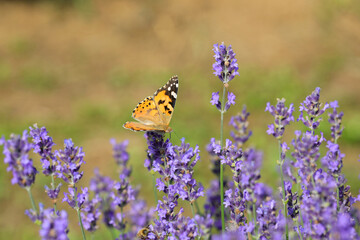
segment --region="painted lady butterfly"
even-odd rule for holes
[[[132,117],[139,122],[126,122],[122,127],[135,131],[150,131],[171,132],[172,128],[169,125],[174,109],[176,101],[178,88],[178,77],[173,75],[165,85],[157,90],[154,95],[146,98],[137,105],[133,111]]]

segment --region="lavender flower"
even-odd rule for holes
[[[50,198],[54,200],[56,200],[58,197],[59,191],[60,193],[60,187],[63,185],[60,183],[56,186],[58,187],[50,188],[49,187],[45,185],[45,191]]]
[[[88,188],[82,188],[82,193],[78,192],[76,187],[69,187],[68,190],[70,192],[64,192],[64,197],[62,201],[64,202],[66,201],[69,205],[71,207],[75,209],[82,209],[82,207],[84,203],[88,197]]]
[[[113,199],[114,205],[115,203],[118,207],[122,208],[128,204],[129,204],[129,202],[135,199],[135,192],[131,185],[130,184],[128,179],[124,177],[125,176],[121,174],[120,177],[120,181],[115,183],[114,186],[115,193],[113,192],[112,191],[111,196]]]
[[[287,205],[287,212],[289,216],[293,219],[294,219],[298,216],[299,212],[298,196],[296,192],[294,193],[292,193],[292,189],[291,191],[292,186],[291,182],[285,182],[285,189],[286,193],[285,194],[286,196],[285,201]]]
[[[144,166],[150,171],[155,163],[159,164],[163,164],[163,160],[162,160],[164,153],[166,150],[170,145],[171,144],[169,140],[164,141],[163,136],[162,134],[155,132],[150,131],[146,132],[145,136],[147,140],[148,149],[147,150],[147,158],[145,161]]]
[[[341,153],[338,145],[328,140],[327,145],[328,150],[325,156],[321,159],[322,165],[326,167],[331,174],[332,174],[334,178],[340,180],[338,183],[341,185],[342,183],[343,185],[343,180],[344,178],[341,173],[341,170],[343,166],[343,162],[342,160],[345,156],[345,154]]]
[[[44,207],[43,203],[39,203],[39,210],[38,212],[33,209],[29,209],[25,210],[25,214],[29,217],[32,222],[37,223],[42,223],[44,216]]]
[[[83,159],[85,155],[86,154],[82,151],[82,147],[75,147],[74,144],[71,139],[65,139],[64,142],[65,146],[64,150],[60,150],[55,152],[55,155],[60,159],[62,163],[57,166],[57,173],[58,177],[62,178],[66,183],[70,184],[70,186],[74,186],[82,177],[83,175],[83,171],[79,172],[81,165],[85,163]]]
[[[314,239],[319,239],[328,238],[330,231],[330,227],[332,223],[336,217],[337,212],[336,197],[336,183],[331,175],[328,174],[320,169],[314,173],[313,181],[314,187],[312,190],[304,190],[303,195],[303,200],[301,206],[301,210],[303,218],[304,224],[304,228],[305,236],[310,236]]]
[[[277,99],[277,106],[272,106],[268,101],[265,111],[269,111],[269,112],[275,119],[274,123],[270,125],[268,125],[268,129],[267,132],[269,135],[273,135],[275,138],[280,139],[283,137],[285,126],[289,125],[291,121],[294,121],[293,113],[294,109],[293,104],[290,104],[289,108],[288,109],[285,105],[285,99],[283,98],[281,99]]]
[[[215,60],[215,62],[213,65],[214,74],[219,77],[220,80],[225,84],[232,80],[236,75],[239,75],[238,70],[238,66],[234,51],[233,52],[232,48],[230,44],[227,49],[223,42],[222,44],[214,44],[214,46],[213,50],[215,54],[214,56]]]
[[[5,140],[4,137],[0,139],[0,145],[4,145],[3,153],[5,156],[4,160],[5,164],[8,164],[7,171],[9,172],[11,171],[13,175],[11,182],[13,184],[17,184],[21,187],[26,188],[30,187],[35,181],[35,177],[38,172],[34,166],[32,159],[28,157],[28,152],[32,149],[33,145],[28,142],[28,135],[26,129],[22,135],[23,136],[12,134],[9,140]]]
[[[67,235],[68,231],[68,224],[67,215],[66,211],[62,210],[58,214],[54,214],[53,209],[46,209],[48,210],[44,210],[44,216],[42,224],[41,223],[40,235],[43,240],[65,240],[69,239]]]
[[[138,232],[138,231],[144,227],[149,225],[149,224],[152,219],[154,209],[148,209],[144,200],[136,200],[131,202],[131,207],[129,212],[129,216],[131,220],[133,228],[134,226],[134,231]]]
[[[101,213],[97,206],[100,200],[96,197],[90,200],[89,199],[88,194],[85,198],[85,200],[81,213],[81,217],[83,225],[86,230],[90,232],[93,232],[97,230],[99,226],[98,226],[97,222],[101,214]]]
[[[90,191],[94,192],[95,196],[99,201],[99,208],[100,213],[103,217],[103,221],[106,226],[109,227],[113,227],[116,221],[115,216],[116,215],[115,210],[116,205],[113,202],[112,198],[114,182],[112,179],[106,176],[102,176],[97,169],[94,170],[95,175],[90,181],[90,185],[89,187]]]
[[[276,208],[276,203],[274,200],[270,200],[262,203],[258,209],[256,210],[257,216],[257,220],[259,225],[259,229],[260,239],[269,239],[272,235],[272,234],[276,229],[275,227],[277,223]]]
[[[355,239],[359,239],[359,236],[356,231],[355,227],[355,223],[354,219],[352,219],[350,215],[346,213],[339,213],[335,224],[332,226],[329,239],[334,240],[342,240]]]
[[[230,209],[230,216],[234,225],[235,223],[237,227],[242,226],[246,222],[246,218],[244,214],[244,213],[246,209],[246,200],[243,196],[243,193],[239,191],[241,190],[239,188],[235,188],[235,189],[234,193],[232,189],[228,189],[225,193],[224,203],[225,207]]]
[[[54,174],[57,162],[57,161],[52,151],[52,147],[56,144],[52,141],[54,140],[49,136],[47,131],[45,127],[38,128],[38,127],[35,123],[33,127],[34,128],[30,127],[30,134],[32,138],[32,140],[34,144],[34,153],[38,153],[41,157],[42,166],[43,170],[43,174],[47,176]]]
[[[328,120],[331,125],[331,131],[332,141],[336,143],[337,141],[340,137],[344,128],[342,126],[342,118],[344,114],[343,112],[338,113],[337,111],[338,105],[338,101],[334,101],[329,103],[330,106],[333,110],[333,112],[329,113],[328,116],[329,117]]]
[[[322,119],[320,117],[330,105],[327,103],[322,107],[323,104],[319,102],[320,96],[320,89],[318,86],[312,93],[311,95],[307,96],[305,100],[300,104],[300,109],[299,107],[300,112],[299,119],[298,117],[297,122],[301,120],[304,124],[305,126],[309,127],[312,131],[318,128],[319,124]],[[308,116],[304,117],[304,112],[306,112]]]
[[[200,231],[200,236],[204,239],[210,239],[211,231],[212,226],[214,225],[214,221],[211,217],[210,214],[206,214],[208,215],[202,216],[196,215],[195,218],[196,223],[197,223],[199,231]],[[220,224],[221,226],[221,223]]]
[[[252,133],[251,129],[249,132],[248,128],[249,122],[248,123],[248,118],[250,114],[251,113],[247,112],[246,105],[244,105],[243,108],[242,112],[238,114],[235,116],[231,117],[229,124],[235,128],[235,131],[231,131],[230,135],[231,135],[237,145],[238,148],[242,147],[252,134]]]
[[[235,101],[236,97],[232,92],[228,92],[227,101],[225,105],[224,111],[226,112],[230,107],[231,105],[235,105]]]
[[[126,140],[121,143],[117,143],[115,139],[111,139],[110,142],[113,146],[113,157],[115,160],[117,164],[121,169],[122,173],[125,177],[129,177],[131,174],[131,169],[126,167],[129,159],[129,155],[126,149],[128,145],[128,141]]]
[[[294,165],[298,170],[298,174],[302,181],[302,183],[308,186],[313,174],[317,167],[316,163],[320,156],[319,147],[325,139],[321,136],[322,137],[315,136],[310,132],[306,132],[301,135],[301,131],[295,131],[296,138],[291,142],[294,147],[294,151],[292,155],[296,160]]]
[[[210,215],[214,221],[214,226],[217,230],[221,230],[222,225],[221,220],[221,214],[219,206],[220,206],[221,202],[221,200],[219,192],[220,186],[219,187],[219,182],[217,179],[213,179],[215,180],[212,180],[210,186],[207,191],[205,195],[206,197],[206,202],[204,205],[205,213],[206,215]]]
[[[210,103],[213,105],[215,105],[219,111],[223,110],[221,108],[221,103],[219,99],[219,92],[213,92],[212,95]]]

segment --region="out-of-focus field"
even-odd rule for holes
[[[254,131],[250,143],[264,151],[262,179],[276,188],[278,176],[276,168],[277,150],[276,140],[266,134],[267,125],[274,121],[268,112],[264,112],[266,102],[276,103],[276,98],[286,97],[287,103],[294,102],[297,110],[300,102],[317,87],[321,87],[321,98],[324,102],[338,100],[341,108],[345,115],[343,121],[345,128],[343,135],[339,142],[342,150],[346,155],[343,170],[351,185],[353,194],[359,193],[360,112],[360,2],[356,0],[312,1],[231,1],[221,2],[213,0],[184,1],[82,0],[71,6],[66,6],[48,1],[0,1],[0,135],[8,137],[11,132],[20,133],[34,123],[47,128],[57,144],[56,148],[62,148],[64,138],[72,138],[76,144],[84,147],[87,162],[83,169],[85,173],[80,185],[87,186],[95,168],[99,168],[102,173],[117,178],[109,139],[130,140],[129,148],[133,169],[132,184],[141,186],[141,196],[153,206],[151,176],[143,166],[143,162],[146,157],[146,141],[141,133],[130,132],[122,128],[123,123],[131,119],[131,112],[138,102],[164,84],[174,74],[179,75],[180,83],[177,105],[171,124],[176,133],[171,135],[171,140],[177,145],[183,136],[192,146],[199,145],[201,150],[201,161],[196,170],[196,176],[206,187],[213,176],[210,171],[209,160],[205,147],[211,137],[219,138],[219,113],[210,103],[211,92],[221,90],[221,83],[212,73],[213,54],[211,45],[222,42],[232,45],[237,56],[240,74],[230,84],[230,90],[237,95],[236,104],[226,115],[226,122],[246,104],[250,113],[250,128]],[[38,239],[38,228],[22,213],[31,206],[26,191],[10,184],[11,174],[7,173],[5,165],[0,163],[0,239]],[[49,203],[42,186],[49,183],[49,179],[39,176],[33,189],[37,201]],[[300,123],[295,123],[287,129],[286,138],[290,143],[295,128],[302,128]],[[71,239],[77,239],[80,235],[75,220],[71,226]],[[321,129],[329,139],[329,125],[324,121]],[[69,217],[76,220],[75,211],[69,212]],[[226,124],[225,137],[229,134],[229,128]],[[95,239],[105,239],[100,235],[95,235]],[[33,158],[39,167],[38,157]]]

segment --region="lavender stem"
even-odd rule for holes
[[[223,164],[220,164],[220,187],[221,205],[220,203],[221,209],[221,216],[222,228],[222,232],[226,231],[225,230],[225,223],[224,204],[223,206],[224,200],[224,193],[223,178],[223,174],[224,168]],[[223,93],[221,105],[221,117],[220,134],[220,138],[221,148],[223,151],[223,125],[225,100],[226,88],[224,84],[223,89]]]
[[[281,153],[282,153],[281,146],[281,140],[278,141],[279,145],[279,159],[281,183],[282,189],[282,194],[283,200],[282,198],[284,212],[285,224],[285,236],[286,240],[288,240],[288,226],[287,215],[287,211],[285,199],[285,186],[283,172],[283,165],[284,161],[282,160]]]
[[[51,175],[52,184],[51,182],[52,189],[55,189],[55,185],[54,174],[53,172]],[[57,211],[56,203],[56,199],[53,199],[54,209],[55,214]]]
[[[86,240],[86,238],[83,225],[82,220],[80,214],[80,209],[76,209],[80,225],[82,234],[83,240]]]
[[[33,209],[37,214],[37,209],[32,195],[30,187],[26,187],[25,189],[26,189],[29,195],[31,203]]]

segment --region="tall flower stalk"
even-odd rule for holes
[[[228,92],[228,98],[225,104],[226,91],[230,81],[237,75],[239,75],[238,68],[237,59],[235,58],[235,54],[230,45],[227,48],[224,43],[220,44],[215,44],[213,49],[214,53],[215,62],[213,65],[214,74],[220,79],[223,84],[222,99],[221,103],[219,100],[219,93],[213,93],[212,96],[211,103],[217,107],[220,112],[221,116],[220,127],[220,141],[221,149],[223,149],[224,145],[223,133],[224,113],[228,110],[230,106],[235,104],[235,96],[232,92]],[[221,213],[222,231],[225,231],[225,223],[224,200],[224,167],[222,163],[220,166],[220,180],[219,178],[220,185],[221,207]]]
[[[83,193],[79,193],[77,190],[76,183],[81,179],[83,175],[83,171],[80,170],[81,165],[85,163],[84,158],[85,154],[82,150],[82,147],[75,146],[71,139],[65,139],[64,142],[64,149],[55,152],[55,154],[61,162],[57,166],[57,176],[63,179],[69,186],[68,193],[64,193],[65,196],[62,201],[66,201],[72,208],[76,210],[78,217],[79,223],[81,228],[82,236],[84,240],[86,239],[85,233],[81,217],[80,212],[85,201],[86,196],[87,192],[87,188],[83,188]]]
[[[36,123],[32,126],[34,127],[30,127],[30,133],[32,140],[34,144],[34,148],[33,152],[39,154],[41,158],[40,160],[42,164],[42,173],[46,176],[50,176],[51,178],[50,188],[45,184],[45,190],[47,194],[52,200],[54,207],[54,211],[57,212],[57,207],[56,207],[58,195],[60,191],[61,183],[59,183],[56,187],[55,182],[56,166],[60,163],[56,158],[52,150],[52,148],[55,144],[52,139],[48,134],[48,132],[45,127],[39,128]]]
[[[31,203],[33,209],[35,213],[38,213],[35,202],[32,195],[31,191],[31,187],[35,181],[35,177],[38,172],[34,166],[33,161],[29,156],[29,151],[33,148],[32,144],[27,141],[29,136],[26,130],[20,135],[11,134],[10,139],[6,141],[4,137],[0,139],[0,145],[4,146],[3,154],[5,155],[4,162],[8,165],[7,170],[8,172],[12,172],[13,176],[11,180],[11,184],[17,184],[21,187],[27,190]]]
[[[268,101],[265,111],[269,111],[270,113],[275,119],[274,123],[268,126],[267,134],[274,136],[278,140],[279,150],[279,159],[278,164],[280,168],[280,173],[282,193],[282,197],[283,209],[285,216],[285,238],[288,239],[289,237],[288,232],[287,209],[285,185],[283,170],[283,166],[285,161],[286,152],[288,148],[286,142],[282,143],[282,138],[285,130],[285,126],[289,125],[291,121],[294,121],[293,113],[294,109],[293,104],[290,104],[289,109],[285,105],[285,99],[277,99],[277,106],[272,106]]]

